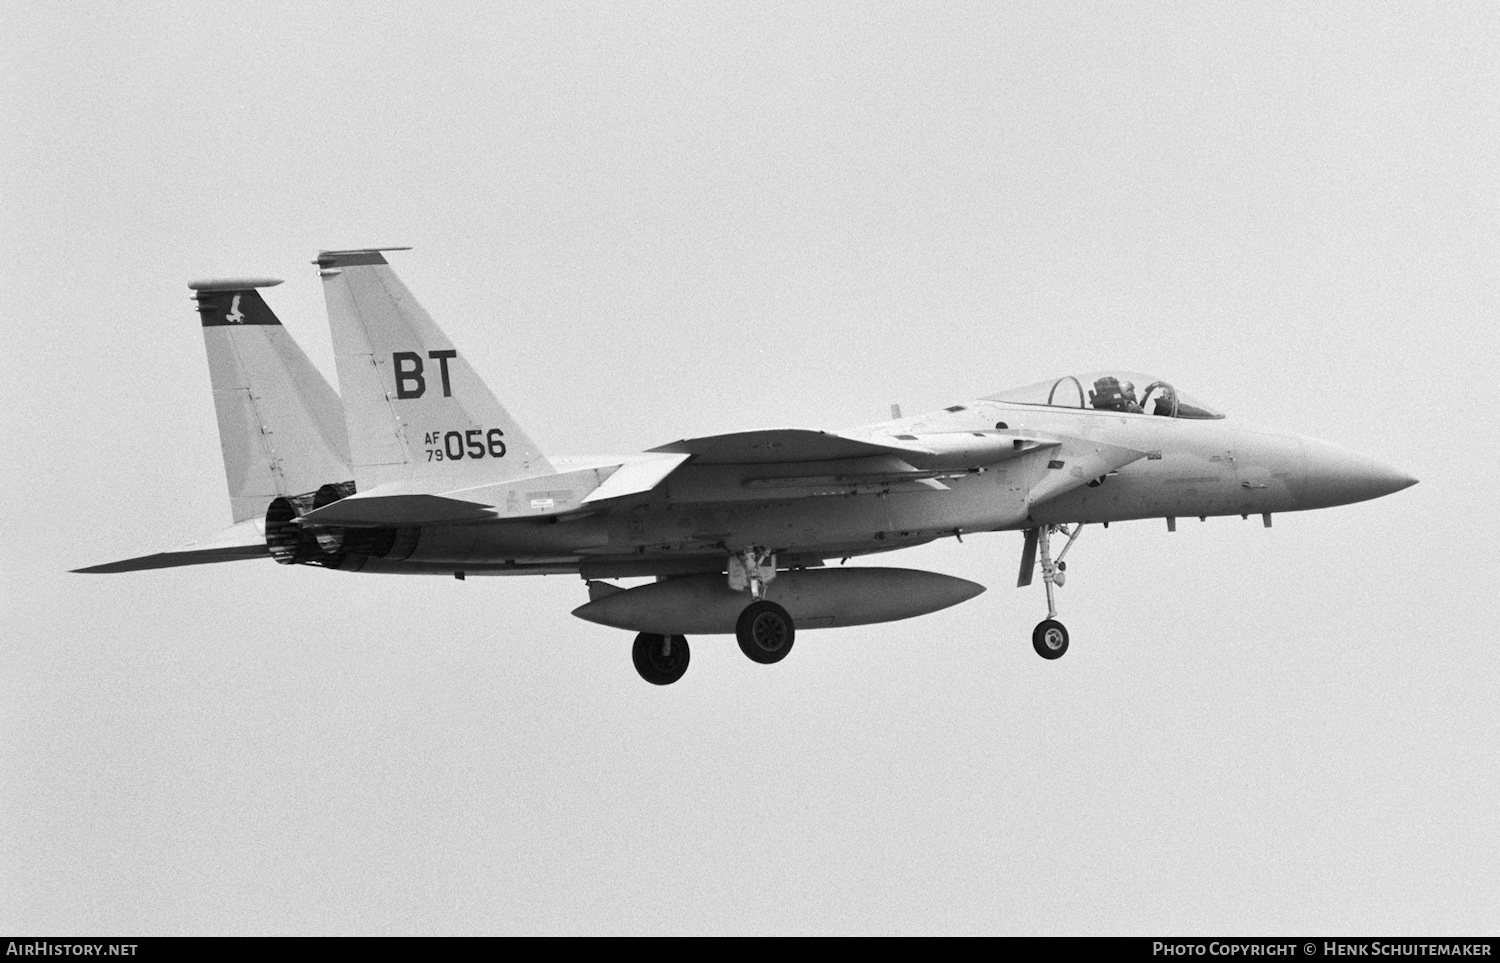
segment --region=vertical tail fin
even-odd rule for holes
[[[553,472],[550,463],[393,272],[380,252],[388,248],[321,252],[316,262],[322,275],[358,488],[363,491],[384,483],[403,482],[426,491],[443,491]]]
[[[271,279],[204,280],[190,284],[201,318],[234,522],[259,516],[273,498],[311,492],[326,484],[347,481],[352,477],[348,438],[339,397],[283,327],[256,289],[282,283]]]

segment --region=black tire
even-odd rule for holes
[[[644,680],[655,685],[668,685],[680,679],[686,671],[690,660],[690,651],[686,638],[680,635],[671,636],[670,653],[663,655],[663,650],[666,637],[658,634],[640,633],[636,638],[633,646],[632,655],[635,668]]]
[[[737,621],[736,634],[741,649],[751,660],[761,664],[773,664],[784,658],[792,648],[795,636],[795,628],[792,618],[784,608],[773,602],[762,600],[752,603],[743,610]]]
[[[1068,631],[1060,622],[1049,619],[1043,621],[1036,626],[1033,633],[1033,646],[1038,655],[1046,659],[1053,660],[1060,658],[1066,653],[1069,643]]]

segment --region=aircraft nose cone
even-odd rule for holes
[[[1313,439],[1304,439],[1305,466],[1303,491],[1298,500],[1300,505],[1311,508],[1346,504],[1376,498],[1402,490],[1416,484],[1418,480],[1400,469],[1333,444]]]

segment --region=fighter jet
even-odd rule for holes
[[[338,396],[293,342],[258,291],[281,282],[264,278],[191,283],[203,326],[234,525],[199,544],[77,571],[108,573],[269,557],[276,562],[349,572],[454,576],[576,574],[585,582],[589,599],[574,616],[636,633],[632,659],[643,680],[662,686],[681,679],[690,661],[689,634],[732,634],[751,661],[772,665],[788,656],[798,630],[873,624],[926,614],[971,599],[985,587],[940,573],[841,563],[945,538],[1004,531],[1024,532],[1017,585],[1028,586],[1039,568],[1048,612],[1032,633],[1033,649],[1046,660],[1062,657],[1070,643],[1053,592],[1067,578],[1065,557],[1086,525],[1156,518],[1257,515],[1325,508],[1388,495],[1416,483],[1407,473],[1327,442],[1240,423],[1160,377],[1116,371],[1069,374],[924,413],[844,430],[769,428],[679,440],[636,454],[561,458],[544,454],[392,271],[382,248],[323,251],[317,257],[335,350]],[[629,588],[616,581],[655,579]]]

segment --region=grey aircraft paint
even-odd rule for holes
[[[825,569],[827,563],[974,533],[1026,531],[1020,585],[1040,566],[1049,612],[1032,636],[1039,655],[1056,659],[1069,645],[1052,593],[1064,578],[1063,556],[1085,524],[1152,518],[1262,514],[1316,509],[1379,497],[1416,483],[1405,473],[1326,442],[1244,424],[1150,376],[1112,372],[1070,376],[842,432],[779,428],[681,440],[635,455],[548,459],[391,271],[380,249],[324,252],[318,257],[338,363],[341,403],[275,319],[251,282],[197,282],[236,526],[200,545],[80,570],[104,573],[260,557],[351,572],[458,576],[576,573],[589,581],[591,600],[574,615],[637,631],[636,668],[654,684],[674,682],[687,667],[687,632],[735,632],[752,660],[778,662],[792,645],[794,630],[912,618],[972,598],[984,587],[933,573],[891,569]],[[597,580],[650,576],[659,582],[625,591]],[[1055,559],[1048,539],[1054,532],[1069,538]]]

